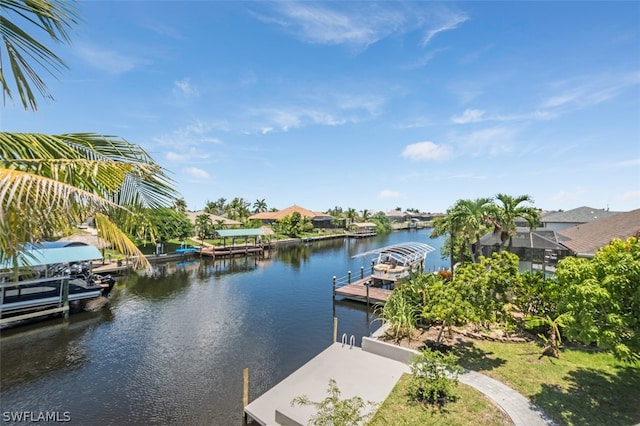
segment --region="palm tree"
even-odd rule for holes
[[[184,198],[179,198],[174,201],[173,206],[176,211],[184,213],[185,211],[186,213],[187,205],[187,204]]]
[[[531,230],[540,224],[541,219],[539,211],[533,207],[519,205],[525,202],[533,203],[532,198],[528,195],[522,195],[515,197],[501,193],[496,195],[495,200],[501,203],[492,207],[489,212],[489,219],[494,227],[494,232],[499,233],[501,241],[500,250],[502,250],[508,242],[508,251],[512,250],[512,239],[516,232],[516,218],[524,218],[528,223]]]
[[[25,256],[25,243],[40,241],[70,229],[72,225],[93,216],[100,237],[112,244],[115,249],[132,258],[135,267],[149,265],[146,259],[127,236],[111,219],[126,212],[131,219],[138,210],[171,205],[176,195],[164,170],[141,148],[126,141],[90,133],[73,133],[57,135],[0,132],[0,262],[8,261],[17,267],[19,259]],[[51,73],[66,66],[43,42],[34,39],[20,24],[26,24],[44,32],[53,42],[69,42],[68,31],[79,19],[73,3],[54,0],[0,0],[0,37],[5,48],[0,57],[0,78],[4,98],[14,99],[2,66],[5,54],[24,108],[37,110],[37,100],[30,83],[45,97],[50,97],[44,82],[29,62],[30,59]]]
[[[345,213],[345,217],[349,220],[349,224],[352,224],[357,216],[357,211],[353,208],[348,208]]]
[[[362,212],[362,218],[364,222],[367,222],[371,217],[371,213],[369,210],[365,209]]]
[[[431,238],[436,238],[445,235],[449,235],[449,246],[450,268],[453,273],[455,262],[455,252],[456,240],[459,236],[461,225],[456,221],[456,216],[452,214],[453,209],[449,208],[445,216],[437,217],[433,222],[433,229],[430,235]]]
[[[162,169],[137,145],[103,136],[91,134],[77,134],[49,135],[2,132],[0,136],[0,260],[11,260],[15,263],[23,253],[25,243],[42,241],[56,233],[70,230],[71,226],[93,216],[99,236],[112,244],[114,248],[132,259],[135,266],[148,266],[146,259],[122,230],[111,220],[119,213],[130,215],[145,208],[153,208],[170,205],[176,197],[170,180]]]
[[[488,213],[490,209],[492,200],[491,198],[478,198],[474,200],[465,199],[457,201],[452,210],[449,214],[453,216],[452,220],[459,225],[458,233],[464,243],[462,248],[468,247],[472,262],[477,263],[480,251],[480,238],[487,229],[488,219]]]
[[[254,213],[258,213],[267,211],[268,209],[265,199],[258,199],[253,203]]]

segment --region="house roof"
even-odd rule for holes
[[[358,223],[354,222],[355,223],[350,224],[358,228],[366,228],[371,227],[375,228],[376,226],[376,224],[372,222],[362,222]]]
[[[242,222],[237,221],[221,216],[216,215],[202,211],[198,211],[194,212],[185,212],[190,221],[195,224],[196,219],[198,215],[204,214],[208,214],[214,224],[219,220],[223,220],[225,225],[242,225]]]
[[[411,216],[411,214],[410,213],[404,212],[397,210],[391,210],[393,211],[385,212],[386,216],[391,217],[402,217]]]
[[[636,209],[628,212],[620,213],[590,222],[579,225],[563,230],[557,232],[568,240],[561,243],[579,256],[592,257],[598,249],[609,244],[613,238],[626,239],[633,236],[640,236],[640,209]]]
[[[593,208],[587,206],[583,206],[574,209],[562,212],[550,212],[542,216],[542,222],[547,223],[587,223],[599,219],[612,216],[621,212],[614,212],[606,210]]]
[[[517,227],[516,234],[512,238],[512,247],[517,248],[553,249],[556,250],[567,250],[564,246],[560,245],[564,238],[555,231],[543,228],[539,228],[532,231],[527,227]],[[492,246],[501,244],[500,233],[491,232],[483,236],[480,240],[481,246]]]
[[[259,220],[279,220],[287,216],[291,216],[294,212],[298,212],[303,218],[316,219],[329,219],[333,216],[323,213],[319,212],[315,212],[304,208],[297,205],[293,205],[282,210],[275,212],[263,212],[255,214],[249,217],[250,220],[258,219]]]

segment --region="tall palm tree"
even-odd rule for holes
[[[528,206],[522,206],[521,204],[526,202],[533,203],[532,198],[528,195],[512,196],[500,193],[495,196],[496,205],[492,206],[489,212],[489,219],[494,227],[494,232],[499,233],[501,241],[500,251],[508,244],[508,251],[512,251],[513,237],[516,233],[516,219],[520,217],[527,221],[531,230],[541,223],[541,217],[540,213],[536,208]]]
[[[464,243],[463,248],[468,247],[472,262],[477,263],[480,251],[480,239],[487,229],[488,221],[488,214],[491,206],[492,199],[484,197],[473,200],[466,199],[457,201],[450,214],[453,216],[452,220],[459,225],[458,233]]]
[[[186,212],[187,208],[187,204],[184,198],[178,198],[180,199],[176,199],[173,204],[173,208],[179,212],[183,212],[182,213]]]
[[[345,213],[345,217],[349,220],[349,224],[355,223],[354,222],[357,216],[357,211],[353,208],[348,208]]]
[[[258,213],[267,211],[268,209],[265,199],[258,199],[253,203],[254,213]]]
[[[149,266],[145,258],[128,237],[111,219],[124,212],[130,216],[140,209],[171,205],[176,195],[164,170],[141,148],[126,141],[90,133],[73,133],[57,135],[0,132],[0,262],[10,261],[17,267],[19,259],[26,256],[25,243],[38,242],[69,229],[73,225],[93,216],[100,236],[122,253],[131,257],[135,266]],[[73,2],[55,0],[0,0],[0,37],[4,48],[0,53],[0,78],[4,99],[13,97],[5,71],[10,69],[24,108],[37,110],[37,101],[31,83],[45,97],[50,97],[45,83],[32,66],[31,61],[51,73],[65,67],[64,63],[42,42],[35,39],[21,24],[42,32],[53,42],[69,42],[68,31],[79,19]],[[10,68],[2,67],[6,55]]]

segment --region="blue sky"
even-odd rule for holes
[[[201,209],[207,200],[242,197],[251,202],[264,198],[269,207],[284,208],[294,203],[319,212],[337,206],[369,211],[415,208],[428,212],[443,212],[458,199],[492,196],[498,193],[531,195],[539,209],[568,209],[585,205],[623,211],[640,208],[640,2],[613,2],[241,2],[89,1],[78,3],[84,21],[72,32],[72,45],[54,47],[70,68],[47,82],[56,101],[41,100],[38,112],[26,112],[9,101],[2,111],[0,126],[5,131],[55,133],[88,131],[118,136],[144,147],[171,175],[190,210]]]

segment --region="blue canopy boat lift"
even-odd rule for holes
[[[108,296],[115,284],[115,280],[109,275],[104,276],[93,273],[91,261],[103,259],[99,249],[81,242],[67,242],[46,242],[28,245],[27,249],[16,265],[6,261],[0,264],[0,325],[28,319],[60,313],[68,314],[70,302],[78,302]]]

